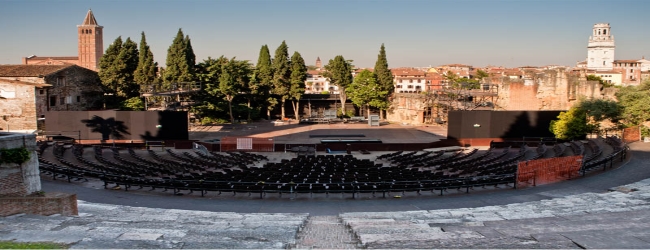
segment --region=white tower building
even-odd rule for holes
[[[613,70],[613,63],[615,56],[615,45],[614,38],[611,34],[611,28],[609,23],[598,23],[594,25],[592,36],[590,36],[588,46],[587,69],[592,70]]]

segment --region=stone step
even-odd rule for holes
[[[291,246],[292,249],[312,249],[316,248],[333,249],[356,249],[358,244],[358,240],[340,220],[337,216],[310,216],[298,234],[296,244]]]

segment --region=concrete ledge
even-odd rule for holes
[[[6,197],[0,197],[0,216],[2,217],[22,213],[28,214],[49,215],[58,214],[66,216],[78,215],[77,200],[76,194],[58,193],[47,193],[43,196]]]

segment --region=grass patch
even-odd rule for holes
[[[4,241],[0,241],[0,249],[66,249],[69,247],[65,244],[48,242],[22,242]]]

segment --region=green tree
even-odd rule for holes
[[[273,94],[277,95],[280,99],[281,115],[281,119],[284,120],[285,116],[285,101],[289,98],[291,69],[291,65],[289,60],[288,51],[288,47],[284,40],[280,46],[276,49],[274,58],[272,62],[271,67],[273,74]]]
[[[166,61],[166,67],[162,76],[166,86],[169,86],[173,83],[184,82],[188,82],[193,80],[194,65],[190,65],[190,64],[195,56],[191,51],[191,46],[189,42],[189,38],[184,36],[182,29],[179,29],[176,36],[168,49]]]
[[[300,53],[295,51],[291,58],[291,68],[290,85],[289,96],[292,102],[292,106],[294,110],[295,118],[299,120],[299,101],[301,97],[305,91],[305,82],[307,78],[307,68],[305,62]]]
[[[550,130],[555,134],[556,138],[572,140],[582,138],[587,134],[597,131],[605,120],[617,126],[621,113],[621,106],[616,102],[611,100],[595,99],[585,100],[587,99],[581,99],[578,103],[573,106],[570,110],[563,112],[558,116],[558,120],[552,121],[551,124]]]
[[[594,130],[594,127],[587,124],[587,119],[585,110],[580,109],[577,105],[565,112],[561,112],[558,116],[558,120],[551,121],[549,129],[554,134],[556,138],[566,140],[574,140],[583,138],[590,132]]]
[[[598,81],[602,86],[606,88],[613,87],[614,87],[614,85],[603,80],[600,76],[592,75],[587,75],[586,79],[588,80],[586,81]]]
[[[139,96],[139,88],[137,84],[134,80],[134,72],[136,71],[138,64],[138,45],[129,38],[127,38],[123,44],[120,53],[117,58],[115,62],[116,67],[119,71],[118,86],[117,90],[118,95],[122,98],[128,98],[135,97]]]
[[[146,41],[145,33],[143,31],[141,34],[141,39],[139,47],[138,65],[136,70],[134,73],[134,81],[140,85],[145,85],[154,83],[156,77],[157,65],[154,61],[153,53],[152,52]]]
[[[139,97],[132,97],[122,102],[121,106],[121,110],[130,111],[142,111],[146,108],[145,107],[143,100]]]
[[[353,104],[359,107],[365,106],[367,112],[366,116],[369,117],[370,115],[370,106],[378,107],[383,101],[382,99],[385,94],[386,90],[381,90],[378,81],[373,73],[368,70],[363,70],[355,77],[352,84],[347,88],[348,95]]]
[[[98,74],[102,83],[113,96],[113,101],[118,101],[122,99],[138,96],[139,94],[139,88],[134,82],[134,73],[137,67],[138,61],[138,53],[137,44],[128,37],[124,43],[120,36],[107,48],[105,55],[100,60],[100,65]]]
[[[271,62],[271,58],[269,49],[267,45],[263,45],[260,50],[258,60],[254,72],[254,79],[251,84],[251,93],[256,97],[258,102],[260,106],[266,109],[266,115],[267,119],[270,119],[270,111],[273,106],[277,105],[277,101],[271,97],[271,87],[273,83],[273,74]]]
[[[185,48],[185,53],[187,61],[188,68],[190,80],[188,81],[193,81],[195,76],[194,75],[195,72],[196,58],[193,48],[191,44],[191,40],[188,35],[186,35],[184,40]]]
[[[392,73],[388,66],[384,44],[382,43],[378,57],[373,72],[377,81],[378,87],[379,85],[378,91],[384,94],[375,100],[375,107],[380,108],[380,119],[384,119],[384,112],[390,107],[391,101],[391,97],[394,92],[394,82]]]
[[[474,78],[475,79],[477,79],[479,81],[483,79],[484,78],[489,77],[489,74],[486,72],[480,69],[478,69],[476,74]]]
[[[325,77],[329,78],[330,84],[338,86],[339,90],[339,97],[342,104],[341,113],[343,114],[347,114],[346,112],[345,105],[347,98],[346,90],[352,82],[352,69],[350,63],[344,59],[343,55],[337,55],[334,59],[330,59],[328,64],[325,67],[326,71],[324,74]]]
[[[616,94],[616,96],[622,109],[622,113],[621,117],[624,121],[626,125],[632,126],[636,125],[640,125],[650,119],[650,79],[648,79],[637,86],[630,86],[622,87]]]
[[[248,61],[240,61],[233,58],[226,63],[222,65],[221,74],[219,77],[219,89],[220,91],[228,102],[229,110],[230,120],[234,125],[234,118],[232,110],[232,104],[233,100],[248,84],[250,80],[250,76],[252,72],[249,65]]]
[[[219,80],[222,70],[222,65],[226,64],[230,61],[223,56],[216,59],[209,57],[197,65],[196,75],[198,80],[203,83],[203,90],[194,95],[197,105],[194,105],[191,109],[192,113],[200,120],[205,118],[209,120],[214,120],[221,114],[226,114],[227,105],[224,101],[225,99],[219,88],[220,83]]]
[[[115,63],[122,49],[123,42],[121,36],[118,36],[109,46],[106,50],[104,54],[100,59],[99,68],[98,74],[103,85],[109,91],[114,94],[117,93],[117,85],[119,82],[119,69],[116,67]]]

